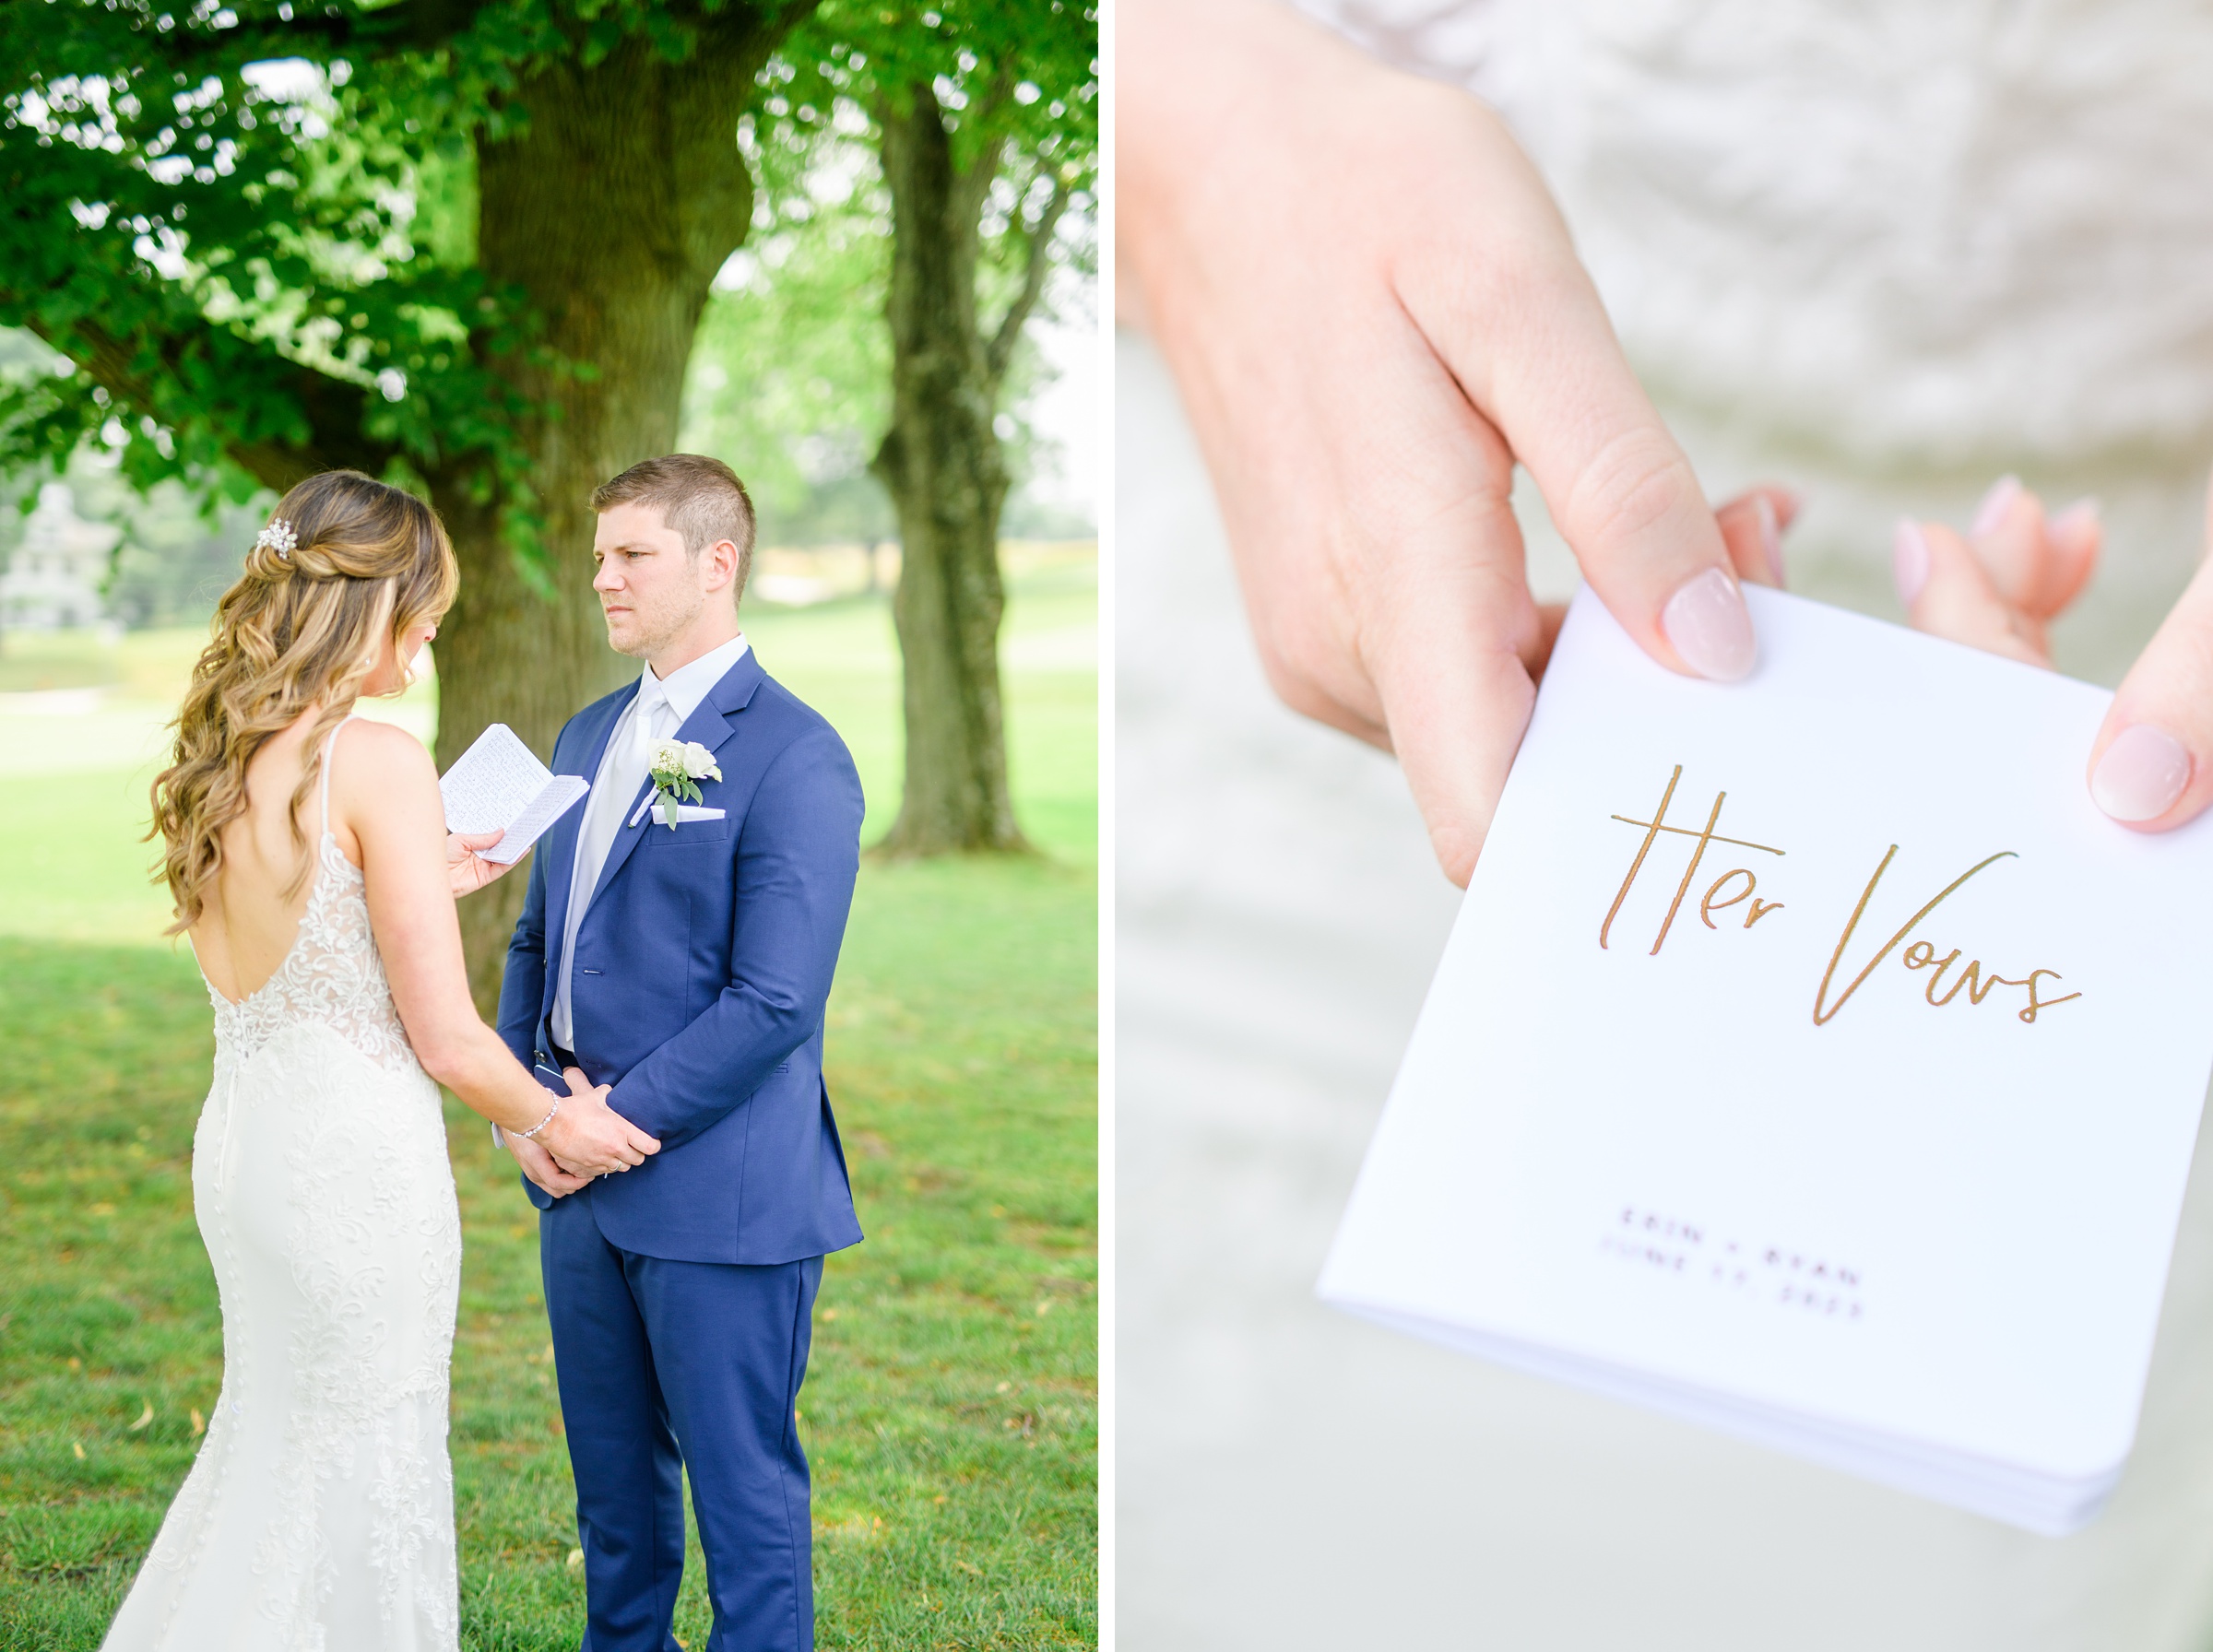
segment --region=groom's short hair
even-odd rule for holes
[[[660,508],[668,525],[682,537],[688,555],[695,560],[707,547],[726,539],[738,548],[738,567],[734,594],[741,598],[749,577],[756,531],[755,513],[744,483],[727,465],[710,456],[678,453],[642,461],[595,490],[590,502],[596,513],[633,502]]]

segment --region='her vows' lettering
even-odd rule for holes
[[[1846,955],[1899,847],[1892,843],[1884,854],[1842,928],[1816,992],[1813,1014],[1816,1026],[1826,1025],[1894,952],[1908,972],[1931,972],[1923,994],[1929,1006],[1943,1008],[1965,992],[1970,1004],[1979,1006],[2000,985],[2022,990],[2026,1001],[2014,1000],[2018,1021],[2033,1026],[2041,1012],[2081,997],[2079,992],[2050,997],[2043,984],[2063,979],[2055,969],[2032,968],[2022,977],[2003,976],[1976,958],[1957,968],[1964,949],[1944,950],[1926,938],[1903,945],[1958,890],[2001,861],[2019,858],[2013,851],[1997,851],[1969,867],[1912,913],[1838,990]],[[1615,923],[1663,840],[1689,839],[1687,858],[1647,955],[1658,956],[1714,845],[1782,858],[1786,852],[1780,847],[1723,835],[1718,831],[1728,793],[1717,791],[1702,827],[1695,829],[1667,821],[1684,770],[1675,766],[1649,820],[1618,814],[1611,817],[1644,833],[1599,930],[1599,946],[1609,949]],[[1698,915],[1708,929],[1720,929],[1713,914],[1743,907],[1741,929],[1749,930],[1765,916],[1784,910],[1785,903],[1759,899],[1757,873],[1749,866],[1733,866],[1710,879],[1698,903]]]

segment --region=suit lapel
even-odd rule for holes
[[[718,753],[735,735],[738,718],[764,675],[751,647],[724,675],[671,738],[682,741],[695,741]],[[632,824],[640,802],[651,793],[652,785],[649,775],[630,801],[592,893],[591,903],[597,903],[656,821],[650,811]]]

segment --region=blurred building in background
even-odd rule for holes
[[[21,539],[0,579],[0,628],[41,631],[93,627],[108,620],[101,592],[122,529],[108,524],[88,521],[78,515],[70,484],[56,479],[41,486],[37,505],[25,521]]]

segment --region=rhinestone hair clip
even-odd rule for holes
[[[256,537],[255,547],[270,549],[281,560],[289,562],[298,541],[292,525],[284,518],[274,518]]]

